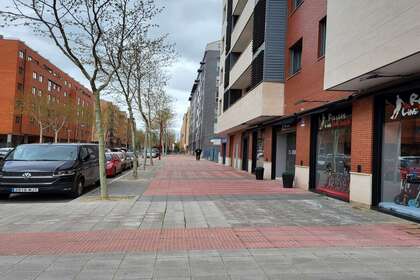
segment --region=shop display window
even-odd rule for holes
[[[381,194],[379,207],[383,208],[420,219],[420,113],[420,96],[415,93],[410,93],[403,95],[399,95],[386,99],[385,104],[385,117],[383,126],[382,155]]]
[[[351,163],[351,113],[347,112],[324,114],[319,118],[319,126],[317,136],[316,173],[316,182],[315,184],[316,190],[345,200],[349,200],[350,171]]]

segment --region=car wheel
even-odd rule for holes
[[[83,193],[84,187],[84,183],[82,179],[78,179],[75,184],[71,193],[71,197],[76,198],[80,197]]]
[[[9,199],[10,195],[11,194],[0,194],[0,200],[5,200]]]

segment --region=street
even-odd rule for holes
[[[109,180],[111,201],[97,201],[98,189],[91,190],[78,199],[70,200],[56,196],[47,198],[35,197],[14,198],[0,203],[0,279],[230,279],[420,279],[418,260],[420,256],[420,226],[398,218],[298,189],[284,189],[275,181],[257,181],[249,174],[207,161],[195,161],[192,157],[170,156],[140,171],[140,179],[134,181],[128,173]]]

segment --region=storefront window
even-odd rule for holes
[[[383,129],[382,158],[382,182],[380,207],[418,218],[420,218],[420,112],[420,94],[410,93],[387,98],[385,102],[385,119]]]
[[[316,182],[315,186],[318,191],[346,200],[350,199],[349,198],[350,170],[351,162],[351,111],[323,114],[319,119],[319,124],[317,140]]]

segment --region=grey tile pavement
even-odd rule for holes
[[[173,252],[169,254],[143,253],[127,253],[67,255],[52,257],[31,256],[25,257],[2,257],[3,263],[9,264],[8,269],[0,271],[0,279],[29,279],[33,280],[52,279],[232,279],[376,279],[420,279],[420,268],[418,264],[419,248],[312,248],[307,249],[266,249],[221,251],[215,250],[211,251]]]

